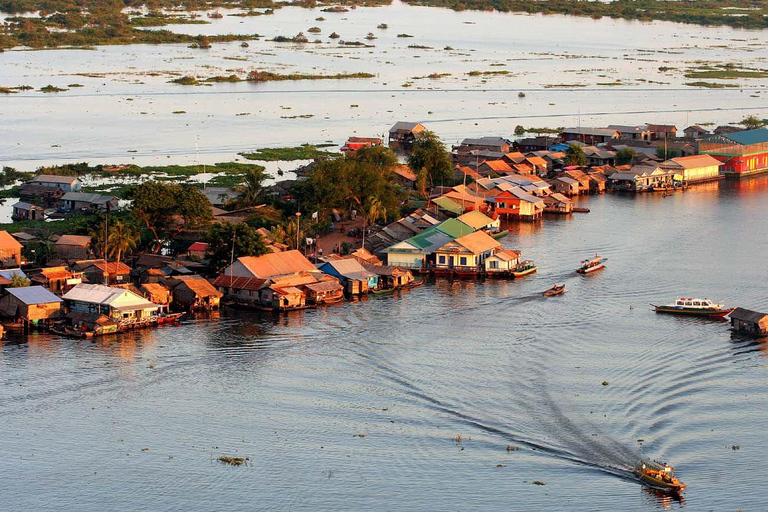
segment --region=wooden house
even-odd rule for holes
[[[575,180],[579,183],[579,194],[589,194],[591,189],[590,184],[590,179],[588,175],[583,171],[579,169],[567,169],[564,171],[564,175],[571,178]]]
[[[544,208],[544,204],[543,199],[534,196],[526,192],[519,187],[513,187],[503,191],[492,199],[493,207],[496,215],[519,220],[535,220],[541,218]]]
[[[692,139],[697,139],[705,137],[711,133],[709,131],[699,125],[693,125],[688,127],[683,130],[685,138]]]
[[[509,250],[500,250],[485,259],[484,266],[486,274],[491,275],[496,273],[501,274],[509,274],[519,263],[520,252]]]
[[[57,187],[49,187],[30,183],[26,183],[19,186],[19,196],[22,201],[28,204],[31,203],[35,203],[47,207],[52,207],[56,205],[61,197],[64,195],[64,191]]]
[[[749,334],[755,336],[764,336],[768,334],[768,314],[753,311],[739,307],[732,311],[729,315],[731,326],[734,331],[741,333]]]
[[[405,188],[409,190],[414,190],[417,179],[417,175],[413,171],[408,165],[399,165],[394,168],[393,171],[395,177],[395,181]]]
[[[27,183],[51,188],[60,188],[64,193],[69,192],[77,192],[81,190],[82,186],[82,182],[78,177],[70,176],[48,175],[42,174],[37,176]]]
[[[130,276],[131,268],[122,262],[110,262],[100,259],[94,260],[83,260],[77,261],[70,267],[75,271],[82,272],[87,281],[90,283],[122,284],[130,282]]]
[[[218,309],[223,294],[207,280],[202,277],[197,275],[191,276],[177,276],[170,279],[169,282],[172,286],[172,290],[173,304],[178,307],[189,311]]]
[[[447,243],[435,251],[435,261],[434,268],[436,272],[443,270],[477,272],[482,270],[485,260],[497,251],[502,246],[499,242],[484,232],[478,231],[458,238]]]
[[[54,243],[54,254],[57,258],[65,260],[80,260],[88,258],[91,253],[91,246],[92,238],[88,236],[64,234]]]
[[[331,260],[318,267],[324,273],[340,280],[346,291],[349,295],[355,296],[365,294],[378,287],[379,276],[366,270],[361,263],[354,259]]]
[[[668,140],[676,138],[677,134],[677,130],[676,126],[672,125],[654,124],[648,124],[647,126],[651,136],[651,140]]]
[[[0,231],[0,268],[19,268],[23,261],[21,255],[22,244],[20,243],[6,231]]]
[[[443,232],[432,228],[417,235],[392,245],[385,250],[388,265],[411,269],[419,269],[427,267],[433,259],[434,251],[455,238]]]
[[[246,277],[263,279],[296,274],[303,272],[320,272],[298,249],[276,253],[270,253],[260,256],[244,256],[238,258],[222,272],[222,275],[237,277]]]
[[[19,201],[12,206],[12,212],[11,219],[16,222],[18,221],[45,220],[45,210],[43,207],[24,201]]]
[[[680,180],[685,184],[712,181],[721,179],[720,170],[723,163],[709,154],[698,155],[673,158],[659,164],[659,167],[667,171],[671,171],[680,176]]]
[[[500,219],[496,218],[496,219],[491,218],[479,211],[473,210],[458,217],[456,220],[470,227],[475,231],[481,230],[490,233],[495,233],[499,231],[500,227]]]
[[[544,213],[568,214],[573,212],[573,201],[569,198],[559,193],[553,193],[543,198],[544,204]]]
[[[502,175],[514,172],[511,166],[503,160],[487,160],[480,164],[477,169],[478,174],[485,177],[495,175]]]
[[[112,212],[117,210],[119,206],[119,199],[115,196],[102,195],[94,193],[72,192],[67,192],[59,199],[63,204],[65,210],[69,212],[81,212],[85,213],[102,212]]]
[[[379,280],[378,285],[379,289],[397,289],[405,287],[409,285],[414,281],[414,277],[411,271],[397,267],[385,265],[377,265],[363,264],[366,270],[378,276]]]
[[[612,139],[619,139],[621,136],[618,131],[608,128],[599,128],[580,127],[576,128],[566,128],[560,134],[561,141],[577,141],[588,145],[601,144],[609,141]]]
[[[256,305],[261,306],[265,304],[261,291],[270,284],[267,279],[231,276],[226,274],[222,274],[215,279],[213,284],[227,299],[233,301],[236,305],[251,306]]]
[[[578,181],[566,175],[565,176],[561,176],[551,181],[551,185],[556,192],[569,197],[579,195],[581,187]]]
[[[303,286],[306,294],[306,303],[316,305],[330,304],[343,301],[344,297],[344,288],[337,279],[331,279],[327,280],[322,280],[315,283],[309,283]]]
[[[618,131],[621,139],[636,140],[651,140],[651,132],[647,125],[637,125],[633,126],[629,125],[610,125],[606,127],[609,129]]]
[[[590,180],[589,186],[590,188],[590,193],[597,194],[604,193],[606,190],[607,177],[601,172],[590,172],[588,176]]]
[[[173,300],[173,296],[171,290],[163,284],[159,283],[145,283],[138,287],[143,296],[153,303],[161,306],[161,309],[167,311],[169,306]]]
[[[201,260],[205,259],[207,250],[209,244],[204,242],[193,242],[188,248],[186,253],[188,257],[198,259],[196,260]]]
[[[22,322],[26,325],[35,324],[45,324],[61,316],[62,299],[58,297],[42,286],[31,286],[27,287],[8,288],[5,295],[0,299],[0,314],[16,322]]]
[[[29,271],[29,280],[33,283],[44,287],[53,293],[59,295],[65,293],[73,287],[82,282],[83,275],[82,272],[73,272],[62,266],[40,268],[38,271]]]
[[[156,324],[158,319],[159,306],[150,302],[143,297],[128,289],[111,287],[99,284],[91,284],[83,283],[74,287],[63,296],[65,308],[69,312],[75,312],[104,315],[118,324],[119,330]]]
[[[389,131],[389,144],[392,149],[397,149],[405,151],[410,151],[415,141],[422,137],[426,129],[421,123],[402,122],[402,121],[394,124]]]
[[[369,137],[353,137],[348,138],[347,142],[339,149],[348,157],[354,156],[358,150],[370,147],[374,147],[383,145],[383,141],[381,138]]]

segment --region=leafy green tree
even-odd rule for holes
[[[372,224],[381,219],[386,219],[387,213],[385,205],[376,197],[370,197],[366,202],[363,214],[364,223],[363,226],[362,247],[365,248],[365,239],[368,224]]]
[[[207,198],[199,189],[190,185],[152,181],[148,181],[133,188],[128,195],[133,201],[132,213],[137,222],[150,231],[156,243],[155,250],[160,250],[164,241],[177,235],[185,229],[193,229],[207,224],[212,218],[212,208]]]
[[[572,144],[566,151],[566,156],[564,160],[565,164],[571,166],[585,166],[588,160],[581,146],[577,144]]]
[[[616,154],[615,160],[617,165],[624,165],[631,164],[633,160],[635,155],[635,151],[631,148],[626,148],[619,150]]]
[[[681,155],[681,153],[679,150],[662,146],[660,146],[655,149],[655,154],[658,158],[666,160],[668,159],[675,158]]]
[[[23,287],[27,287],[31,284],[30,280],[23,276],[22,274],[14,272],[11,278],[11,282],[8,286],[12,288]]]
[[[219,272],[229,264],[233,255],[233,245],[235,259],[242,256],[258,256],[268,253],[269,249],[263,237],[252,227],[245,223],[237,224],[212,224],[205,239],[208,243],[207,256],[209,269],[214,272]]]
[[[526,128],[521,125],[517,125],[514,130],[514,135],[519,136],[521,136],[525,134],[526,132]]]
[[[765,122],[762,120],[752,115],[746,117],[741,121],[737,124],[741,125],[747,130],[757,129],[765,126]]]
[[[415,173],[425,169],[430,179],[431,186],[438,184],[443,184],[451,180],[453,172],[453,166],[450,153],[445,148],[438,136],[433,132],[426,130],[423,134],[421,138],[414,142],[411,153],[408,157],[408,164]]]

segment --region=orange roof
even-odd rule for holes
[[[492,255],[504,261],[513,261],[519,257],[521,253],[518,251],[508,250],[504,249],[506,250],[501,250]]]
[[[528,156],[530,157],[526,157],[527,162],[540,168],[542,168],[547,169],[548,165],[545,159],[541,157],[537,156]]]
[[[482,179],[482,176],[473,169],[467,166],[456,165],[456,169],[458,170],[464,174],[476,180],[481,179]]]
[[[453,243],[458,244],[465,248],[473,254],[479,254],[489,250],[492,250],[502,245],[499,242],[484,232],[482,231],[477,231],[461,237],[448,244]]]
[[[22,245],[6,231],[0,231],[0,249],[7,249],[20,250],[22,247]]]
[[[49,267],[41,269],[41,274],[49,280],[61,279],[72,278],[72,273],[68,271],[65,267],[61,266],[55,267]]]
[[[417,177],[411,168],[407,165],[401,165],[394,168],[393,172],[407,180],[412,181],[416,181]]]
[[[669,161],[663,163],[661,166],[665,168],[670,161],[673,162],[683,169],[690,169],[703,167],[718,166],[722,165],[722,162],[709,155],[692,155],[694,156],[689,156],[673,158]]]
[[[64,234],[56,241],[55,245],[67,245],[84,247],[88,246],[91,242],[92,238],[89,236],[87,236]]]
[[[262,279],[291,274],[306,271],[317,271],[316,267],[298,250],[292,250],[276,253],[269,253],[262,256],[247,256],[238,258],[238,261],[250,271],[254,276]]]
[[[504,157],[516,163],[522,162],[526,158],[524,154],[520,152],[512,152],[505,154]]]
[[[216,297],[221,297],[223,294],[216,289],[209,281],[199,276],[178,276],[174,278],[179,280],[198,296],[203,297],[213,296]]]
[[[213,283],[214,286],[226,288],[231,288],[241,290],[257,291],[264,287],[264,286],[267,281],[263,279],[220,275]]]
[[[289,286],[295,286],[307,284],[317,282],[316,277],[311,274],[306,272],[304,272],[294,275],[289,275],[282,277],[277,277],[271,279],[274,286],[284,287]]]
[[[125,264],[121,262],[119,264],[116,262],[107,262],[104,260],[98,260],[93,262],[93,266],[109,274],[129,274],[132,269]]]
[[[511,172],[512,168],[508,164],[502,160],[489,160],[484,162],[480,165],[486,165],[495,171],[500,172]]]

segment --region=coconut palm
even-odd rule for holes
[[[109,233],[107,238],[108,244],[107,252],[110,257],[113,257],[119,266],[122,256],[131,252],[137,247],[138,239],[138,232],[134,226],[123,222],[119,220],[115,220],[109,227]]]
[[[263,167],[251,168],[244,178],[244,182],[236,187],[238,194],[233,203],[238,208],[244,208],[258,205],[263,191],[263,183],[268,177],[264,172]]]
[[[378,198],[374,197],[369,200],[368,206],[364,214],[364,219],[362,242],[362,248],[365,248],[365,239],[367,228],[366,223],[374,223],[380,219],[386,219],[387,211],[385,206]]]

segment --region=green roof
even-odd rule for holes
[[[742,145],[748,145],[764,143],[768,143],[768,130],[764,128],[759,128],[761,129],[748,130],[719,135],[722,137],[730,140]]]
[[[455,239],[472,233],[476,230],[459,220],[455,219],[449,219],[435,226],[436,229],[451,236]]]
[[[432,201],[441,208],[455,214],[459,215],[463,213],[463,209],[462,206],[447,197],[441,196]]]

